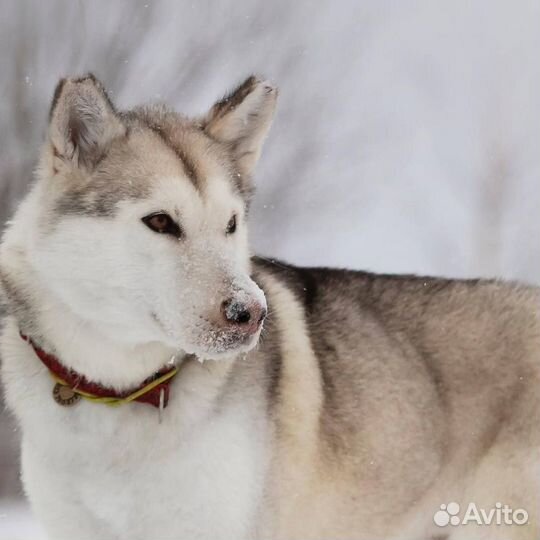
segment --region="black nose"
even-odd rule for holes
[[[265,307],[255,304],[249,306],[241,302],[230,300],[222,302],[222,311],[226,320],[231,323],[245,325],[251,322],[255,322],[257,324],[262,323],[266,315],[266,311]]]
[[[247,306],[239,302],[231,301],[225,301],[222,306],[225,317],[227,321],[238,324],[247,324],[251,319],[251,314]]]

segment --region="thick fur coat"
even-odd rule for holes
[[[540,293],[535,287],[491,281],[463,281],[311,268],[303,269],[249,255],[247,223],[253,171],[272,118],[278,91],[270,84],[252,76],[201,118],[188,119],[159,105],[118,112],[95,77],[63,80],[56,90],[36,181],[5,232],[0,251],[0,279],[8,313],[1,340],[2,374],[8,404],[22,427],[23,484],[35,512],[52,539],[250,539],[421,540],[538,539],[540,497]],[[51,396],[54,381],[20,331],[75,372],[117,391],[131,389],[172,360],[179,367],[160,421],[157,409],[137,402],[114,408],[82,400],[71,407],[61,407]],[[500,503],[528,512],[526,524],[437,526],[433,515],[449,502],[489,509]]]

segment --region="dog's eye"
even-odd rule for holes
[[[156,213],[145,217],[141,219],[150,229],[158,233],[164,234],[168,234],[174,236],[178,238],[181,236],[181,230],[177,223],[166,213]]]
[[[233,215],[229,221],[226,230],[226,234],[233,234],[236,230],[237,223],[236,222],[236,215]]]

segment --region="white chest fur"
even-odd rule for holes
[[[9,406],[15,411],[22,425],[23,437],[23,476],[25,487],[37,514],[53,538],[160,539],[198,538],[227,539],[253,538],[257,533],[254,528],[261,502],[267,462],[266,427],[263,416],[248,396],[231,395],[217,404],[216,397],[216,370],[227,369],[223,366],[186,365],[172,385],[170,402],[159,425],[157,409],[149,405],[135,404],[113,408],[83,401],[72,407],[61,407],[51,398],[52,382],[49,375],[28,346],[8,327],[4,335],[2,353],[4,359],[3,374]]]

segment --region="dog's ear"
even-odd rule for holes
[[[49,138],[51,143],[54,156],[90,171],[96,165],[105,153],[112,140],[125,134],[126,130],[115,110],[102,85],[93,75],[89,74],[81,79],[63,79],[57,85],[50,111]]]
[[[272,122],[278,93],[276,88],[270,83],[251,76],[227,96],[215,104],[202,121],[203,130],[213,138],[224,143],[229,147],[241,175],[247,177],[251,175],[259,158],[263,143]]]

